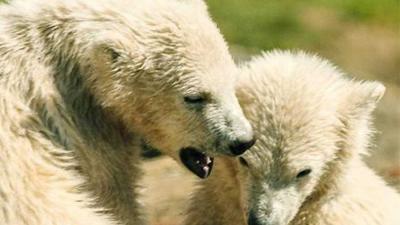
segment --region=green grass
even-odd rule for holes
[[[312,8],[332,12],[340,23],[347,24],[379,24],[385,26],[397,26],[400,22],[399,0],[312,0],[308,1],[272,0],[208,0],[209,9],[211,14],[221,29],[229,43],[242,46],[249,49],[291,48],[295,47],[318,48],[319,43],[325,39],[330,37],[341,30],[325,28],[328,33],[316,31],[301,22],[301,18],[307,17],[306,10]],[[323,20],[326,18],[319,18]]]
[[[400,22],[400,2],[397,0],[312,0],[313,4],[319,4],[328,7],[330,7],[342,13],[343,17],[351,20],[367,22],[375,22],[388,23],[395,24]]]
[[[231,44],[241,46],[249,50],[253,50],[277,48],[298,48],[317,49],[328,40],[332,40],[343,31],[337,27],[328,27],[323,30],[316,30],[303,22],[304,18],[309,9],[322,10],[325,12],[330,12],[335,16],[335,20],[344,26],[350,24],[357,25],[365,25],[373,24],[381,26],[390,26],[398,29],[400,25],[400,0],[312,0],[306,1],[284,0],[206,0],[209,6],[210,13],[222,31],[227,40]],[[322,13],[321,20],[328,20],[333,18],[324,18]]]

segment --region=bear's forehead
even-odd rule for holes
[[[254,148],[246,153],[252,162],[259,167],[260,172],[275,167],[283,167],[293,168],[300,167],[310,161],[322,161],[326,158],[330,158],[335,150],[335,146],[340,137],[339,131],[342,126],[340,119],[340,109],[345,99],[348,81],[342,77],[341,73],[328,63],[315,57],[308,57],[303,54],[275,53],[254,60],[250,66],[244,70],[246,80],[242,81],[244,88],[241,92],[244,112],[252,124],[258,139]]]
[[[265,126],[261,133],[257,129],[255,130],[258,139],[256,144],[257,150],[257,154],[262,157],[262,152],[266,152],[265,158],[270,159],[271,161],[279,159],[280,160],[290,160],[298,158],[301,158],[301,155],[306,155],[315,154],[315,152],[323,151],[326,148],[337,142],[340,137],[336,127],[332,124],[327,126],[305,126],[294,130],[282,128],[278,129],[274,127]]]
[[[182,93],[190,95],[203,94],[212,99],[223,99],[225,95],[225,97],[229,97],[234,94],[235,74],[231,74],[223,75],[223,74],[211,71],[202,73],[202,72],[195,71],[187,74],[179,75],[173,79],[172,85],[176,88]]]
[[[267,102],[269,101],[264,101],[264,109],[260,109],[257,113],[256,120],[254,126],[255,130],[258,134],[260,138],[264,138],[278,149],[285,149],[290,146],[297,145],[311,144],[321,136],[320,134],[331,133],[339,122],[336,107],[327,107],[325,103],[321,102],[317,104],[310,104],[304,99],[299,100],[292,98],[294,102],[275,103],[278,101]]]
[[[264,138],[259,138],[258,142],[250,151],[246,152],[244,156],[249,165],[251,174],[254,176],[263,178],[283,180],[292,178],[300,171],[309,168],[315,169],[324,167],[325,163],[333,158],[337,149],[336,150],[334,139],[319,138],[320,141],[314,139],[303,142],[295,143],[291,146],[290,144],[279,147],[274,142],[266,143]]]
[[[335,150],[335,145],[340,137],[337,132],[340,124],[337,117],[335,108],[327,108],[315,106],[307,108],[307,105],[301,104],[298,110],[293,110],[288,107],[270,104],[270,108],[266,110],[259,110],[256,122],[253,126],[258,139],[253,149],[248,152],[246,156],[250,158],[252,164],[261,171],[268,172],[276,167],[282,170],[285,170],[298,169],[314,161],[320,161],[331,156]]]

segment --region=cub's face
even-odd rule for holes
[[[204,178],[210,174],[213,164],[213,156],[220,154],[232,156],[240,155],[252,146],[255,141],[251,126],[244,116],[236,98],[234,86],[238,71],[229,53],[225,42],[217,27],[211,20],[203,1],[161,1],[136,10],[143,18],[129,12],[123,15],[123,23],[119,20],[102,23],[97,29],[93,47],[88,51],[91,69],[89,81],[97,98],[103,106],[109,108],[117,117],[123,121],[127,128],[146,142],[146,144],[161,151],[179,161],[199,177]]]
[[[164,82],[144,81],[143,88],[138,94],[138,100],[133,108],[132,117],[126,119],[143,138],[148,144],[163,151],[181,162],[198,176],[204,178],[210,174],[213,164],[213,156],[220,154],[235,156],[241,154],[253,145],[254,141],[252,129],[243,114],[234,93],[233,83],[235,74],[233,69],[230,75],[225,75],[214,72],[207,74],[202,74],[195,72],[179,75],[172,83]],[[217,76],[225,76],[225,79]]]
[[[309,203],[321,197],[334,186],[346,170],[350,161],[359,157],[367,147],[368,143],[370,114],[384,92],[384,86],[376,82],[354,82],[349,80],[326,61],[304,53],[278,52],[272,52],[261,57],[255,58],[248,66],[243,68],[242,79],[239,83],[238,96],[246,116],[251,122],[258,140],[253,149],[245,153],[240,159],[244,176],[243,180],[248,180],[248,191],[249,225],[287,225],[297,215],[300,220],[306,218],[299,210],[310,205]]]
[[[337,118],[335,105],[332,101],[322,102],[315,105],[309,105],[310,98],[291,97],[289,89],[280,92],[289,94],[281,99],[277,96],[267,98],[262,95],[250,105],[244,105],[244,109],[254,128],[255,134],[259,139],[251,151],[245,153],[241,158],[242,169],[247,174],[245,179],[249,180],[248,188],[249,192],[249,225],[286,225],[295,217],[299,210],[311,195],[315,192],[331,161],[335,159],[340,139],[340,131],[341,123]],[[292,104],[292,100],[300,104]]]
[[[255,143],[252,128],[242,112],[234,92],[234,86],[237,70],[230,58],[222,60],[219,59],[229,56],[213,56],[215,61],[204,63],[204,59],[194,54],[193,59],[188,58],[172,49],[165,53],[146,51],[139,55],[134,48],[126,48],[121,41],[120,44],[115,46],[105,43],[94,50],[92,61],[90,82],[94,92],[103,106],[110,109],[116,117],[121,119],[129,130],[144,140],[146,144],[151,146],[180,161],[190,170],[198,176],[204,178],[210,174],[213,164],[213,156],[220,154],[234,156],[242,154]]]
[[[248,180],[249,200],[249,225],[286,225],[295,217],[301,207],[316,190],[322,179],[326,170],[329,170],[329,162],[334,159],[334,155],[337,150],[334,142],[335,138],[328,140],[323,139],[334,136],[329,128],[326,130],[318,130],[318,136],[313,137],[313,132],[307,134],[300,131],[303,134],[286,139],[278,138],[274,135],[266,137],[259,135],[259,139],[254,148],[239,159],[242,165],[241,168],[245,173]],[[276,144],[268,144],[274,142]]]

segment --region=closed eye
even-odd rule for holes
[[[190,96],[185,96],[184,99],[185,103],[192,105],[198,105],[205,104],[206,102],[206,98],[202,95],[188,95]]]
[[[296,178],[302,178],[307,176],[313,171],[310,169],[305,169],[301,171],[296,175]]]

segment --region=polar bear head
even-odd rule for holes
[[[243,68],[243,78],[240,82],[238,96],[246,115],[250,121],[259,140],[251,151],[246,152],[240,160],[249,184],[249,225],[286,225],[293,219],[302,207],[306,207],[307,203],[316,199],[335,188],[332,181],[343,178],[349,161],[356,158],[365,151],[369,132],[368,123],[371,112],[384,92],[384,86],[376,82],[367,82],[359,83],[346,78],[336,69],[326,61],[303,53],[275,52],[256,58]]]
[[[240,155],[254,144],[254,139],[251,126],[244,116],[235,94],[234,86],[238,71],[229,53],[226,45],[218,29],[210,19],[203,2],[199,0],[171,1],[164,0],[132,2],[126,1],[112,1],[102,0],[93,7],[91,2],[81,2],[75,7],[87,7],[91,10],[84,9],[76,12],[57,6],[60,12],[70,12],[63,18],[53,17],[41,27],[47,39],[56,39],[50,54],[57,54],[63,71],[75,72],[74,62],[79,61],[77,70],[82,76],[83,82],[97,103],[117,120],[121,120],[127,130],[144,140],[149,145],[180,161],[200,178],[208,177],[212,168],[213,156],[220,154],[229,155]],[[70,7],[74,5],[73,1],[63,7]]]

